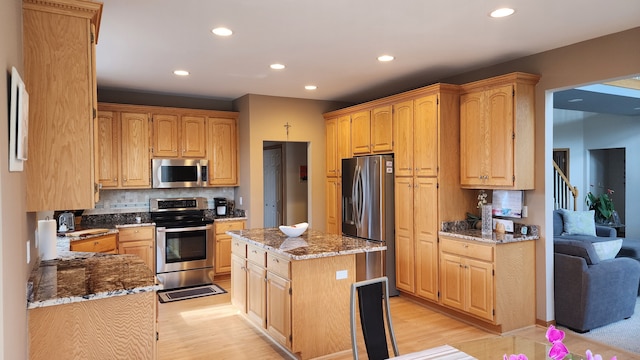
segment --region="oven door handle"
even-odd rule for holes
[[[168,229],[163,227],[159,227],[157,228],[157,232],[164,232],[169,233],[180,232],[193,231],[204,230],[208,230],[212,229],[212,225],[208,225],[196,227],[176,228],[170,228]]]

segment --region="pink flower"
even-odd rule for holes
[[[602,356],[598,354],[591,354],[593,353],[589,350],[586,351],[586,356],[587,360],[603,360]],[[617,360],[617,356],[616,358],[615,356],[610,359],[612,360]]]
[[[528,360],[527,356],[523,354],[517,354],[519,355],[512,354],[508,356],[505,353],[503,356],[503,360]]]
[[[549,342],[554,343],[558,341],[560,341],[560,342],[564,339],[565,335],[564,331],[557,329],[556,329],[554,325],[550,325],[546,333],[546,337]]]

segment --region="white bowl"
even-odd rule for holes
[[[283,225],[279,226],[279,228],[286,236],[291,237],[297,237],[301,235],[306,231],[308,227],[308,223],[304,222],[303,223],[299,223],[294,225],[288,226]]]

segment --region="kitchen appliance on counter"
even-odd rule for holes
[[[178,188],[201,187],[207,186],[208,178],[208,160],[196,159],[152,159],[152,188]]]
[[[215,214],[218,216],[226,216],[227,212],[228,202],[226,198],[216,197],[215,199],[214,197],[214,202]]]
[[[75,217],[73,213],[69,212],[65,212],[61,214],[60,214],[58,218],[58,231],[61,232],[74,231],[75,229]]]
[[[155,199],[150,199],[150,212],[151,220],[156,223],[156,276],[166,289],[171,289],[213,283],[214,267],[213,225],[211,220],[205,220],[204,211],[207,207],[207,199],[203,197],[195,197],[191,198]]]
[[[364,280],[382,276],[387,276],[389,280],[389,295],[394,296],[400,294],[396,288],[395,264],[394,207],[394,188],[393,155],[375,155],[351,158],[342,160],[342,230],[344,235],[362,238],[372,241],[385,242],[387,250],[383,252],[367,252],[356,255],[356,281]]]

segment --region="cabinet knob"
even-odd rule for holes
[[[273,261],[277,263],[279,263],[279,259],[275,258],[273,258]]]
[[[127,180],[126,176],[124,179],[123,177],[123,181],[126,182]]]

